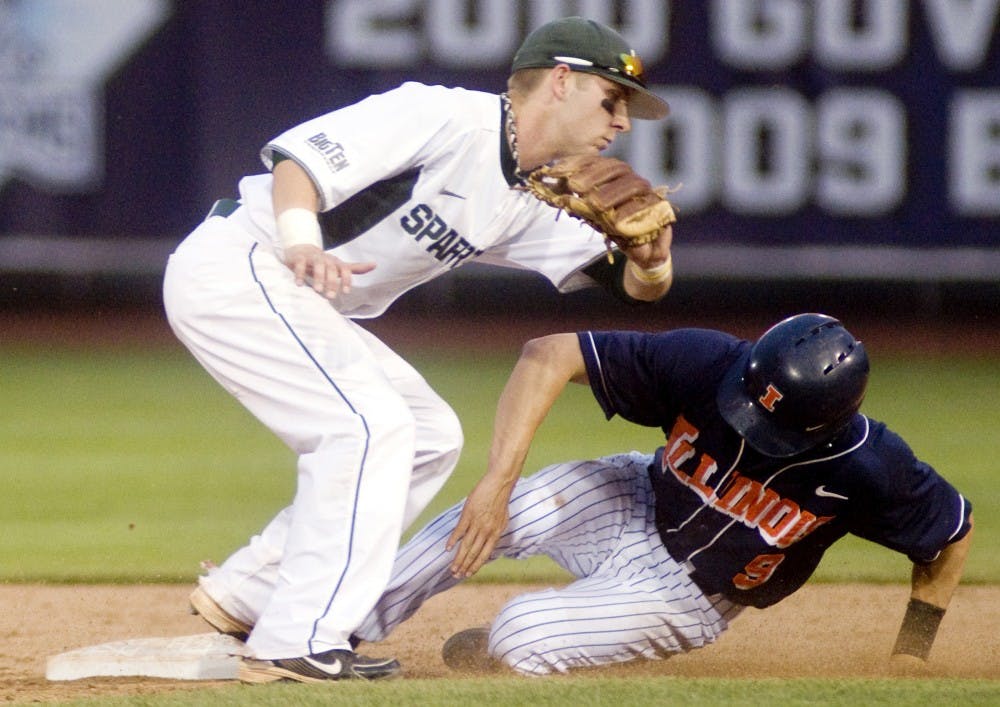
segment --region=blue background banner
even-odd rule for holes
[[[0,0],[0,238],[31,236],[179,240],[219,197],[233,196],[239,176],[263,170],[257,151],[270,137],[301,121],[411,80],[501,92],[511,56],[527,31],[556,16],[582,13],[612,24],[628,37],[646,64],[648,83],[670,103],[673,114],[660,124],[640,121],[615,150],[654,182],[672,186],[680,218],[676,231],[678,246],[814,247],[1000,248],[1000,0],[707,0],[701,3],[655,0],[359,0],[247,3],[207,0],[170,3],[163,0]]]

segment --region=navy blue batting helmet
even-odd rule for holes
[[[727,370],[717,395],[718,408],[725,420],[757,451],[772,457],[792,456],[824,442],[843,429],[859,410],[867,385],[870,364],[863,346],[836,318],[821,314],[808,313],[790,317],[772,326]]]

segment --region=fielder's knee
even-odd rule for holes
[[[439,437],[438,444],[443,454],[453,458],[457,461],[464,444],[464,435],[461,423],[457,415],[451,407],[445,404],[440,410],[436,418],[437,433]]]
[[[464,445],[464,433],[460,422],[456,414],[449,409],[450,415],[446,417],[442,429],[444,466],[448,468],[449,472],[457,463]]]
[[[434,416],[434,426],[429,429],[417,421],[417,457],[415,461],[415,470],[426,478],[442,477],[442,483],[451,473],[459,460],[464,443],[464,435],[460,420],[455,412],[442,401]]]

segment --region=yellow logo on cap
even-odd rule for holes
[[[633,49],[629,54],[623,53],[619,55],[622,65],[621,71],[626,75],[637,79],[641,81],[644,71],[643,65],[641,60],[636,54]]]

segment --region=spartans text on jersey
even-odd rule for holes
[[[428,252],[449,268],[457,267],[463,261],[471,256],[478,255],[482,252],[478,250],[447,223],[426,204],[421,203],[413,207],[408,214],[402,216],[400,223],[406,232],[414,236],[417,243],[427,239],[423,244]]]

